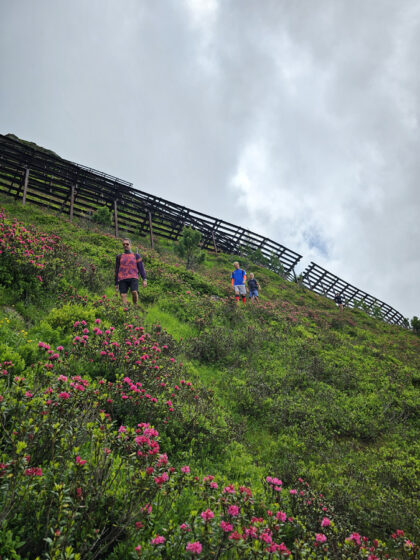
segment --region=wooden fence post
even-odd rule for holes
[[[118,220],[117,201],[115,198],[114,201],[114,215],[115,233],[115,237],[119,237]]]
[[[213,230],[212,235],[213,243],[215,252],[217,253],[218,251],[215,239],[214,231]]]
[[[24,186],[23,192],[22,205],[24,206],[26,202],[27,191],[28,187],[29,175],[29,168],[27,168],[25,169]]]
[[[71,191],[70,208],[70,222],[74,221],[73,220],[74,203],[75,195],[75,187],[74,183],[71,187]]]
[[[150,238],[151,248],[154,249],[153,229],[152,224],[152,216],[150,211],[148,212],[149,222]]]

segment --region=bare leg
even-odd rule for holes
[[[133,291],[132,294],[132,298],[134,306],[135,305],[137,305],[138,301],[138,293],[137,291]]]
[[[127,294],[125,294],[121,293],[121,298],[124,305],[125,306],[129,305],[128,304],[127,298]]]

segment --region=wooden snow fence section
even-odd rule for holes
[[[136,189],[128,182],[99,171],[65,160],[52,153],[0,134],[0,191],[22,200],[23,205],[28,201],[68,215],[71,221],[74,217],[89,217],[100,207],[107,206],[112,213],[116,236],[134,234],[142,236],[149,235],[153,244],[153,237],[161,237],[172,240],[177,240],[186,226],[190,226],[202,233],[202,249],[240,255],[244,248],[252,250],[260,250],[264,257],[270,258],[273,254],[278,257],[285,273],[291,273],[301,258],[299,254],[274,241],[238,226],[204,214]]]
[[[315,292],[333,300],[336,294],[341,296],[344,304],[353,308],[361,308],[370,314],[378,317],[389,323],[393,324],[404,325],[404,318],[402,314],[389,305],[369,294],[355,287],[329,272],[312,261],[302,274],[302,279],[304,286]]]

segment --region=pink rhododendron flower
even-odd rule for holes
[[[160,486],[169,480],[169,477],[167,473],[165,471],[161,476],[157,477],[154,478],[155,483],[159,486]]]
[[[59,393],[58,397],[62,399],[68,399],[70,398],[70,394],[66,392],[63,392]]]
[[[331,520],[326,517],[324,517],[321,522],[321,526],[323,527],[327,527],[331,525]]]
[[[282,480],[279,479],[275,477],[272,477],[268,476],[267,478],[266,476],[266,481],[270,484],[274,486],[280,486],[283,484]]]
[[[315,538],[316,536],[316,541],[322,543],[326,542],[327,538],[324,534],[316,533]]]
[[[220,526],[224,532],[232,532],[233,530],[233,525],[225,521],[221,521]]]
[[[361,544],[361,539],[359,534],[355,532],[353,532],[350,536],[345,539],[347,543],[348,542],[354,542],[358,545],[360,546]]]
[[[158,465],[159,466],[160,466],[168,464],[168,458],[167,454],[161,454],[159,458]]]
[[[187,544],[186,547],[186,551],[187,551],[194,555],[199,555],[202,551],[202,546],[200,542],[198,541],[194,542],[192,542]]]
[[[141,512],[145,514],[149,514],[150,515],[152,511],[152,506],[149,504],[147,504],[141,508]]]
[[[78,456],[77,456],[75,460],[76,464],[81,465],[79,466],[83,466],[87,462],[86,460],[82,460],[80,455]]]
[[[228,514],[234,517],[238,516],[239,514],[240,509],[239,507],[235,505],[230,505],[228,509]]]
[[[214,518],[214,513],[209,509],[206,510],[201,513],[201,515],[202,519],[206,522],[213,518]]]
[[[156,545],[163,544],[165,541],[166,540],[164,536],[161,536],[157,535],[154,539],[151,540],[151,544],[154,545]]]
[[[276,513],[276,518],[282,522],[285,522],[287,518],[287,516],[285,512],[284,512],[281,511]]]
[[[191,529],[188,524],[184,523],[180,525],[180,527],[181,531],[186,532],[190,532],[191,530]]]
[[[246,486],[239,486],[239,492],[246,495],[246,497],[251,498],[252,496],[252,494],[251,489]]]
[[[291,554],[284,543],[279,544],[273,543],[265,550],[270,553],[280,552],[282,557],[283,556],[287,557]]]
[[[37,467],[32,467],[27,469],[26,469],[24,474],[26,475],[24,476],[43,476],[43,473],[41,468]]]
[[[295,489],[291,489],[290,491],[290,495],[295,495],[297,494],[297,490]]]
[[[260,540],[268,544],[272,543],[272,539],[271,532],[265,531],[260,536]]]
[[[189,466],[185,466],[181,468],[181,472],[185,474],[191,473],[190,472],[190,468]]]

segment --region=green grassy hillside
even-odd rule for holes
[[[132,239],[143,256],[149,283],[140,293],[140,306],[123,308],[113,286],[115,255],[122,250],[120,241],[88,222],[71,224],[63,218],[1,197],[0,242],[0,420],[0,558],[276,558],[355,558],[416,557],[414,541],[419,535],[419,414],[420,338],[409,331],[373,319],[360,310],[338,311],[333,303],[243,259],[240,265],[253,272],[262,286],[260,304],[236,304],[230,288],[231,255],[210,255],[193,271],[186,270],[169,242],[162,242],[152,251],[143,239]]]

